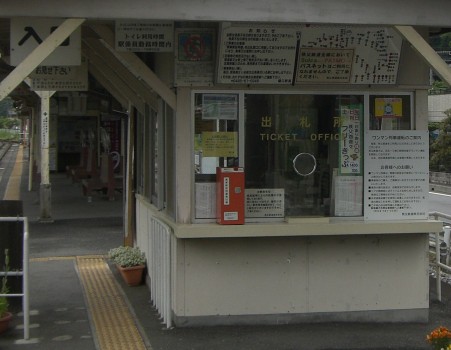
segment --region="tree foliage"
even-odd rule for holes
[[[10,112],[14,110],[13,105],[13,100],[9,98],[5,98],[4,100],[0,101],[0,129],[12,129],[16,127],[19,127],[21,122],[18,118],[14,117],[12,113]]]
[[[451,109],[445,111],[447,118],[440,124],[439,134],[435,141],[430,144],[430,170],[432,171],[451,172]]]
[[[451,50],[451,33],[443,33],[443,34],[430,37],[429,42],[432,47],[437,51],[447,51]]]
[[[12,129],[20,126],[20,119],[16,118],[8,117],[0,117],[0,128],[3,129]]]

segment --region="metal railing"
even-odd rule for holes
[[[150,279],[151,298],[161,317],[167,328],[172,326],[171,299],[171,228],[161,221],[154,217],[150,217],[150,232],[148,244],[148,264]]]
[[[429,234],[429,245],[430,251],[435,257],[434,263],[436,271],[436,280],[437,298],[440,302],[442,300],[441,285],[441,279],[442,269],[447,271],[451,273],[451,266],[449,265],[450,249],[451,218],[451,215],[438,212],[429,212],[429,217],[439,221],[443,221],[443,231]]]
[[[16,293],[0,294],[0,297],[22,297],[23,316],[24,322],[24,340],[29,340],[29,243],[28,238],[29,236],[28,221],[27,217],[0,217],[0,222],[23,222],[23,254],[22,271],[0,271],[0,276],[22,276],[23,281],[22,288],[22,293]]]

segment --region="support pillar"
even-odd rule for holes
[[[135,133],[135,111],[132,104],[129,102],[128,115],[128,137],[126,171],[125,182],[126,180],[125,187],[126,188],[125,195],[125,225],[124,245],[128,246],[132,246],[135,238],[135,200],[133,188],[134,168],[134,145],[135,141],[134,137]]]
[[[51,185],[50,180],[49,157],[49,135],[50,127],[49,129],[50,119],[50,98],[56,91],[41,91],[36,93],[41,97],[41,173],[40,196],[40,216],[39,221],[44,222],[53,222],[51,214]]]

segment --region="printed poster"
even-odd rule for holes
[[[364,186],[365,200],[364,219],[369,220],[407,220],[420,219],[424,220],[428,218],[429,172],[429,136],[428,131],[409,130],[368,131],[365,138],[365,181]]]
[[[357,175],[361,173],[362,152],[361,135],[362,110],[361,106],[342,106],[341,110],[339,147],[340,165],[339,170],[341,174],[353,174]]]
[[[203,157],[238,157],[238,150],[237,146],[238,142],[237,136],[237,132],[202,132],[202,147]]]
[[[207,86],[213,85],[214,81],[215,55],[215,30],[206,28],[202,29],[197,28],[195,29],[183,28],[176,30],[175,37],[177,47],[175,49],[176,56],[175,73],[175,82],[176,86],[192,86],[196,85]]]

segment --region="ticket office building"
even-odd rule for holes
[[[427,198],[428,183],[427,91],[429,84],[429,67],[392,27],[265,24],[228,22],[211,25],[174,23],[174,54],[154,53],[154,69],[160,79],[175,87],[177,98],[176,112],[165,104],[137,116],[136,153],[137,164],[136,227],[137,242],[150,259],[149,275],[153,297],[162,300],[159,308],[176,326],[345,320],[358,321],[427,321],[429,308],[428,233],[441,230],[441,223],[428,220]],[[243,193],[244,217],[240,224],[218,223],[218,215],[225,213],[236,220],[235,206],[220,208],[226,200],[217,200],[217,167],[244,172],[244,188],[230,190]],[[167,235],[161,234],[155,222],[163,224]]]

